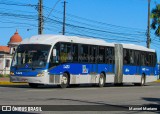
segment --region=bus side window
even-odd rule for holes
[[[72,44],[68,43],[70,44],[65,45],[67,46],[67,62],[72,62],[73,60],[73,53]]]
[[[145,62],[146,58],[145,56],[145,52],[141,52],[141,65],[144,66],[145,66]]]
[[[128,49],[124,49],[124,64],[130,64],[130,60],[131,60],[130,56],[129,51]]]
[[[91,44],[88,48],[88,53],[89,51],[88,56],[88,60],[91,64],[93,62],[92,51],[92,50],[91,46],[92,48]]]
[[[99,52],[98,61],[100,63],[105,63],[105,47],[100,46],[99,48]]]
[[[98,51],[97,53],[98,49],[98,46],[93,45],[89,45],[91,46],[88,46],[88,55],[87,56],[88,62],[93,63],[97,63],[98,61]],[[86,50],[87,50],[87,49],[86,48]]]
[[[114,49],[111,47],[106,47],[106,63],[109,64],[113,64],[114,62]]]
[[[150,54],[151,62],[151,66],[153,67],[154,66],[154,62],[153,53]]]
[[[60,59],[61,63],[68,62],[72,62],[73,59],[72,46],[70,43],[61,43],[60,46]]]
[[[140,55],[139,51],[135,51],[135,57],[134,55],[135,59],[134,57],[135,65],[139,66],[140,64]]]
[[[152,66],[152,54],[150,52],[148,55],[148,66]]]
[[[149,64],[149,62],[148,53],[145,52],[144,56],[145,54],[145,60],[144,63],[145,61],[145,66],[148,66]]]
[[[73,44],[72,52],[73,54],[73,60],[74,62],[78,62],[78,44]]]
[[[134,51],[132,50],[130,50],[130,55],[129,53],[130,57],[130,64],[133,65],[134,63]]]
[[[88,45],[80,45],[80,51],[79,55],[80,53],[79,60],[79,61],[84,62],[88,62]]]
[[[155,66],[157,62],[157,57],[156,53],[152,53],[152,60],[153,58],[152,63],[153,61],[152,66]]]
[[[111,63],[114,64],[115,63],[114,56],[115,56],[114,53],[114,48],[111,47],[111,59],[112,57],[111,61],[112,59]]]
[[[97,63],[97,49],[98,47],[97,46],[93,46],[92,48],[92,52],[93,58],[93,60],[94,58],[93,63]]]
[[[124,49],[123,52],[123,63],[126,64],[127,64],[127,60],[126,53],[126,49]]]

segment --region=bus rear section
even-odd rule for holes
[[[115,82],[114,82],[115,84],[132,83],[136,85],[140,85],[142,86],[146,84],[144,83],[156,81],[157,80],[158,72],[157,62],[157,58],[155,50],[144,48],[146,47],[133,45],[123,44],[115,44]]]

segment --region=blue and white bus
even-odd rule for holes
[[[158,76],[158,69],[156,65],[157,59],[155,50],[146,48],[142,46],[131,44],[124,44],[108,43],[104,40],[91,38],[82,38],[74,36],[52,35],[39,35],[26,39],[25,38],[17,48],[13,58],[11,67],[10,78],[11,82],[28,82],[30,87],[36,87],[41,84],[48,85],[60,85],[63,89],[73,84],[95,84],[99,86],[99,87],[103,87],[105,83],[112,83],[116,84],[131,83],[143,86],[147,82],[151,82],[157,80]]]

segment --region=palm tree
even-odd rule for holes
[[[156,8],[152,9],[151,15],[152,21],[151,28],[155,30],[155,35],[159,37],[160,37],[160,4],[156,5]]]

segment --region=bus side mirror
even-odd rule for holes
[[[55,58],[56,54],[56,49],[53,49],[53,55]]]

